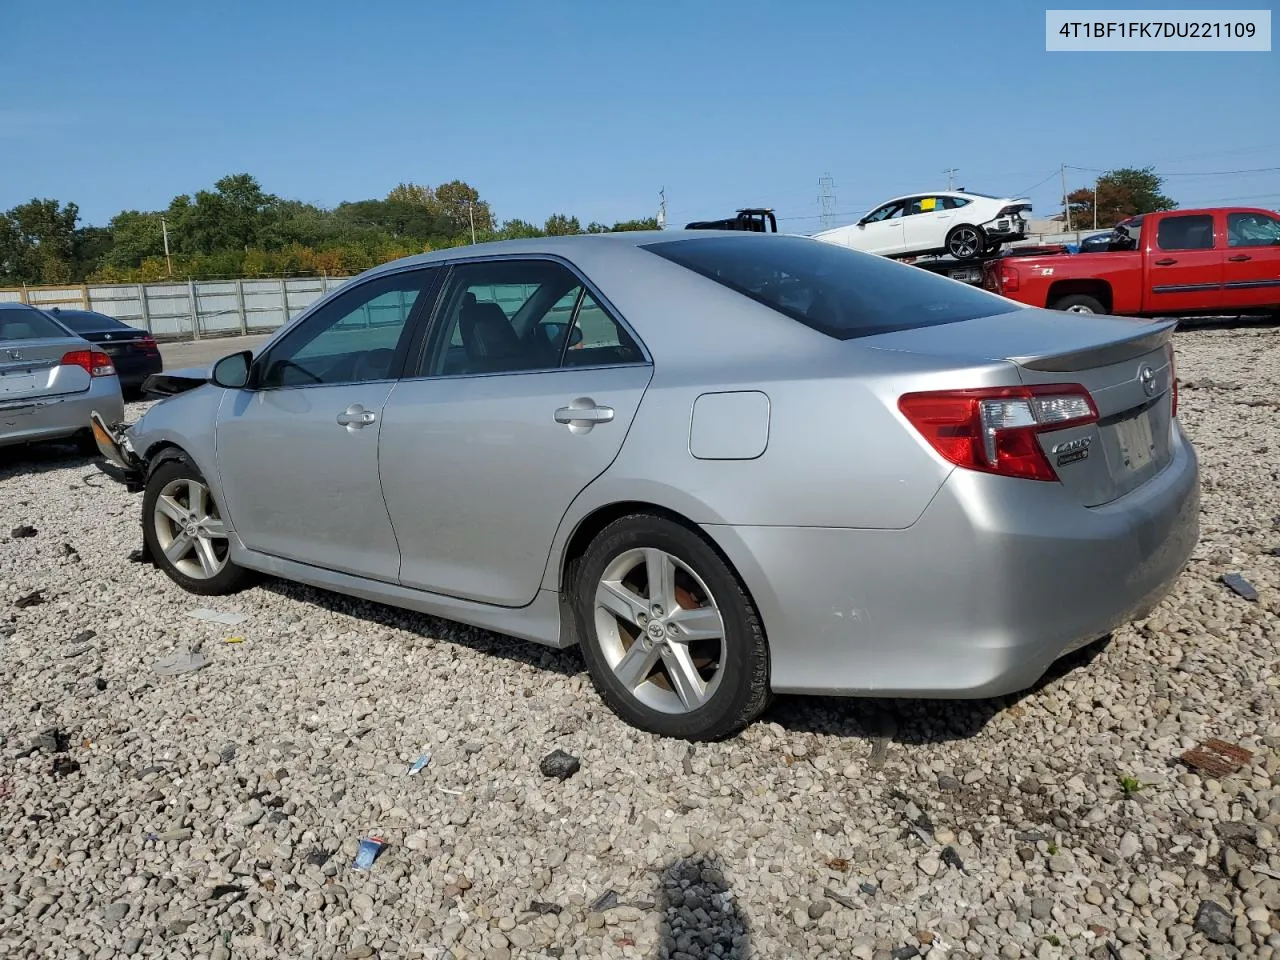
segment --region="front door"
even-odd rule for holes
[[[1212,213],[1162,217],[1158,223],[1154,245],[1147,252],[1148,301],[1151,311],[1162,314],[1173,314],[1221,307],[1223,293],[1223,245],[1215,243],[1215,225]]]
[[[1274,308],[1280,305],[1280,218],[1262,211],[1245,211],[1226,214],[1227,247],[1223,267],[1225,301],[1228,306],[1240,309]]]
[[[523,606],[536,598],[555,533],[574,498],[615,460],[653,371],[636,342],[573,271],[556,261],[533,259],[508,259],[457,265],[446,280],[439,316],[417,369],[394,388],[384,415],[381,440],[381,482],[401,549],[400,583],[408,587],[504,606]]]
[[[400,555],[378,481],[378,451],[384,406],[402,366],[416,316],[424,309],[434,270],[416,269],[385,275],[351,285],[264,351],[255,361],[248,389],[229,391],[220,406],[216,428],[217,464],[226,506],[240,539],[252,551],[328,569],[395,583]]]
[[[899,254],[906,250],[904,236],[904,217],[905,205],[904,201],[895,201],[877,208],[863,220],[849,228],[849,245],[859,251],[886,256]]]

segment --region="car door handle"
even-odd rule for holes
[[[596,406],[593,401],[586,400],[579,406],[572,405],[559,408],[555,411],[554,416],[555,422],[563,424],[588,423],[602,423],[612,421],[615,414],[613,408],[606,406]]]
[[[1251,256],[1242,254],[1238,254],[1227,258],[1229,262],[1242,262],[1252,260]]]
[[[1175,264],[1178,261],[1174,258],[1163,258],[1153,261],[1157,265],[1162,265],[1162,266]]]
[[[354,404],[338,415],[336,419],[336,424],[352,429],[358,429],[371,424],[377,420],[377,414],[372,411],[366,410],[359,404]]]

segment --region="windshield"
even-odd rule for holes
[[[660,242],[643,245],[645,249],[715,281],[831,337],[842,340],[1014,312],[1021,306],[976,288],[889,259],[861,253],[810,238],[776,235],[746,235]]]

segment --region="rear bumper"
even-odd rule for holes
[[[1061,485],[1000,478],[956,470],[918,522],[907,530],[879,531],[822,528],[706,527],[743,574],[759,607],[770,642],[772,685],[778,692],[955,698],[994,697],[1031,687],[1055,660],[1147,612],[1170,590],[1198,541],[1199,473],[1195,452],[1178,430],[1172,464],[1142,488],[1103,507],[1088,509],[1073,501]]]
[[[89,428],[91,411],[98,410],[109,420],[119,421],[124,419],[124,407],[120,383],[117,377],[99,377],[91,380],[88,389],[78,393],[42,398],[25,405],[9,403],[0,408],[0,446],[64,439]]]

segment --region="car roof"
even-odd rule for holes
[[[469,259],[518,255],[541,255],[562,256],[568,259],[587,253],[608,255],[610,251],[625,255],[627,250],[651,243],[720,236],[744,237],[749,236],[766,237],[778,234],[762,234],[752,231],[696,230],[654,230],[528,238],[494,241],[443,249],[401,258],[369,269],[369,275],[421,265],[442,264]]]
[[[37,309],[33,306],[16,301],[0,301],[0,309],[33,310]]]

